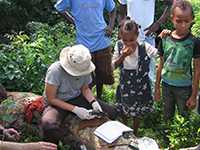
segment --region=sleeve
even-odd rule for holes
[[[46,78],[45,79],[45,83],[51,84],[52,85],[59,86],[61,82],[60,79],[60,74],[58,70],[56,69],[54,65],[51,65],[47,71]]]
[[[145,47],[147,54],[150,58],[153,57],[157,57],[158,55],[158,49],[154,47],[150,44],[146,42],[145,43]]]
[[[119,3],[123,5],[126,5],[127,4],[127,0],[118,0]]]
[[[112,67],[115,68],[115,65],[114,64],[117,59],[118,58],[120,54],[119,53],[119,45],[120,41],[117,41],[114,48],[114,52],[112,58]]]
[[[92,83],[92,79],[91,75],[87,75],[85,78],[85,83],[83,84],[90,85],[88,84]]]
[[[111,12],[115,7],[115,2],[112,0],[105,0],[105,7],[104,8],[109,12]]]
[[[193,54],[193,58],[199,58],[200,56],[200,39],[198,38],[199,39],[195,39],[194,44]]]
[[[71,5],[69,0],[57,0],[56,4],[53,6],[55,7],[57,11],[62,13],[68,9],[71,8]]]

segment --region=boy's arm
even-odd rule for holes
[[[160,88],[161,74],[163,66],[163,58],[164,57],[160,56],[160,61],[157,68],[156,73],[156,77],[155,88],[154,99],[157,101],[161,100],[160,99]]]
[[[52,84],[46,83],[45,84],[45,93],[47,98],[48,104],[62,109],[68,111],[72,111],[74,109],[75,105],[73,105],[69,103],[68,103],[63,100],[57,98],[57,93],[58,87]]]
[[[199,87],[200,71],[200,58],[195,58],[194,60],[193,58],[194,70],[193,80],[192,87],[192,93],[189,99],[187,100],[186,105],[189,109],[191,109],[195,108],[197,100],[198,89]]]

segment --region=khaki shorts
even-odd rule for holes
[[[112,63],[112,52],[111,54],[112,49],[111,47],[107,47],[107,48],[100,50],[91,54],[92,56],[92,60],[96,67],[95,72],[93,75],[93,81],[94,79],[96,83],[111,84],[115,83],[114,82],[113,71],[111,63]]]

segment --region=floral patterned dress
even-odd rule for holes
[[[144,43],[143,45],[139,45],[139,49],[138,53],[139,56],[138,61],[138,65],[137,69],[133,70],[128,70],[123,68],[123,66],[120,67],[120,83],[118,91],[119,100],[117,105],[120,110],[123,114],[128,115],[134,117],[141,117],[148,113],[153,111],[153,102],[152,97],[150,84],[150,80],[148,75],[149,71],[149,67],[150,59],[146,52]]]

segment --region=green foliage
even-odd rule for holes
[[[23,31],[28,31],[28,34],[21,32],[16,35],[7,35],[11,40],[11,44],[0,44],[0,82],[5,86],[7,90],[20,91],[31,91],[35,93],[42,94],[44,86],[44,80],[47,68],[50,64],[58,59],[59,51],[64,47],[68,45],[73,45],[75,39],[74,34],[74,29],[70,26],[65,25],[63,22],[50,26],[51,25],[35,22],[27,23],[26,30],[24,27],[28,20],[46,22],[52,25],[57,22],[57,16],[53,8],[54,0],[45,1],[37,0],[25,1],[27,0],[0,0],[0,8],[1,12],[0,15],[1,19],[0,24],[1,24],[0,31],[7,31],[11,29],[23,29]],[[192,114],[188,120],[176,115],[175,120],[167,124],[163,121],[162,108],[161,102],[155,105],[155,112],[145,118],[139,132],[140,136],[146,136],[154,138],[158,142],[161,147],[166,147],[170,146],[175,149],[197,145],[200,141],[200,127],[199,129],[200,120],[199,116]],[[200,0],[191,0],[194,7],[195,17],[195,23],[193,26],[192,31],[194,35],[199,36],[200,34]],[[115,92],[118,81],[117,79],[113,86],[105,86],[102,97],[106,102],[115,103]],[[28,142],[42,140],[35,134],[30,134],[28,127],[23,130],[24,135],[22,141]],[[162,0],[158,0],[156,4],[156,20],[162,13],[163,7]],[[8,107],[14,106],[10,100],[4,101],[5,109],[0,109],[4,111],[9,111]],[[9,116],[0,116],[0,120],[9,121],[13,119]],[[113,45],[117,39],[117,28],[113,35]],[[161,28],[167,28],[171,29],[172,26],[169,22]],[[61,143],[59,143],[60,149],[67,149],[69,148]],[[118,79],[118,72],[115,73],[115,78]],[[168,144],[166,141],[168,136],[169,139]]]
[[[156,0],[156,4],[155,11],[156,12],[155,15],[155,20],[157,20],[162,16],[164,8],[163,1],[164,0]],[[161,29],[159,30],[166,29],[170,29],[170,31],[173,27],[173,26],[170,20],[170,18],[169,16],[166,23],[165,21],[165,23],[161,25]]]
[[[12,31],[10,30],[21,31],[19,30],[24,30],[25,25],[30,21],[39,21],[45,23],[51,24],[55,24],[59,21],[56,20],[61,17],[57,15],[53,6],[56,1],[57,0],[28,0],[30,1],[24,0],[0,0],[0,19],[1,17],[0,24],[1,24],[0,29],[1,33],[4,33]]]
[[[59,150],[70,150],[70,146],[69,145],[65,145],[60,141],[59,140],[58,146]]]
[[[10,37],[12,41],[10,45],[2,44],[0,46],[0,58],[1,56],[0,65],[1,63],[0,70],[0,80],[3,85],[9,90],[20,91],[30,91],[41,94],[43,90],[45,74],[49,65],[58,59],[58,55],[60,50],[67,45],[71,45],[74,41],[74,34],[71,27],[66,27],[64,23],[62,22],[51,27],[46,24],[36,23],[35,22],[28,24],[29,30],[34,31],[30,36],[22,32],[18,35],[12,36]]]
[[[192,0],[193,7],[195,15],[194,23],[195,23],[192,28],[192,32],[195,36],[200,37],[200,1],[198,0]]]
[[[191,118],[184,118],[178,115],[176,115],[174,120],[172,124],[170,125],[170,129],[168,137],[169,137],[171,147],[178,150],[178,149],[186,147],[190,147],[196,145],[198,145],[200,142],[200,132],[199,134],[200,126],[200,119],[199,115],[195,114],[191,114],[190,117]]]
[[[115,89],[110,86],[109,88],[107,85],[107,87],[103,89],[102,99],[107,102],[110,103],[116,102],[115,101]]]

